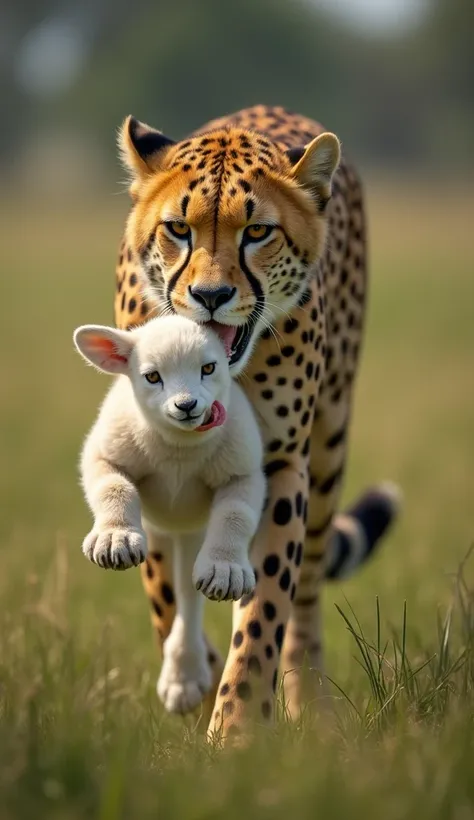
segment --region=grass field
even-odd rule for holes
[[[111,820],[253,818],[449,818],[467,820],[474,816],[474,597],[474,555],[458,570],[474,539],[473,467],[474,411],[474,246],[471,235],[474,207],[467,190],[387,183],[371,186],[372,288],[364,359],[359,381],[345,499],[351,499],[364,485],[388,477],[400,483],[406,499],[402,520],[371,564],[346,584],[328,586],[325,593],[325,637],[335,710],[334,721],[305,719],[296,727],[281,720],[276,727],[260,731],[251,749],[221,753],[207,747],[193,721],[165,717],[153,693],[159,666],[137,571],[112,576],[87,564],[79,544],[91,523],[75,477],[78,450],[107,384],[73,352],[71,337],[76,324],[112,321],[113,265],[127,201],[111,196],[72,212],[32,203],[6,202],[2,208],[1,430],[0,715],[0,817]],[[208,606],[209,631],[224,652],[229,636],[230,608]]]

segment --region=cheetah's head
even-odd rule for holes
[[[131,193],[134,204],[127,224],[127,239],[141,266],[148,290],[163,312],[176,312],[202,323],[212,321],[216,330],[223,326],[227,340],[232,334],[230,366],[234,373],[242,370],[260,333],[294,306],[306,288],[324,248],[326,230],[325,207],[331,195],[332,178],[340,160],[340,146],[336,135],[323,133],[303,148],[286,150],[259,133],[232,127],[213,130],[176,143],[150,127],[128,116],[120,131],[120,145],[124,163],[132,174]]]

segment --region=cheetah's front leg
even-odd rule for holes
[[[249,717],[267,720],[271,717],[277,682],[279,659],[291,603],[299,576],[298,566],[302,551],[305,528],[304,514],[307,507],[308,481],[306,460],[299,456],[271,476],[268,485],[268,504],[254,542],[251,557],[256,571],[257,583],[255,591],[234,605],[234,617],[232,641],[208,731],[210,739],[225,737],[242,728]]]
[[[324,573],[324,557],[332,530],[333,518],[340,496],[346,456],[347,429],[350,417],[350,396],[345,393],[338,402],[319,409],[311,431],[309,512],[301,573],[292,607],[282,655],[282,665],[284,672],[285,703],[289,715],[294,719],[299,718],[303,705],[317,703],[321,706],[326,703],[324,697],[326,693],[323,663],[320,592]]]

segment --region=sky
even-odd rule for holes
[[[349,20],[357,29],[385,32],[390,30],[407,28],[416,23],[431,0],[310,0],[313,4]]]

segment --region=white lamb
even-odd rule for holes
[[[244,393],[230,377],[225,346],[211,328],[199,325],[183,317],[172,316],[155,319],[135,330],[125,331],[95,325],[81,326],[74,334],[75,345],[84,358],[102,372],[119,374],[104,400],[97,419],[86,440],[81,458],[81,475],[85,496],[94,515],[94,526],[83,542],[83,551],[90,560],[106,569],[126,569],[142,562],[147,555],[145,529],[169,535],[173,543],[173,565],[177,612],[171,633],[165,643],[163,665],[157,691],[169,711],[187,711],[195,707],[212,685],[202,627],[204,595],[214,600],[237,599],[255,587],[255,577],[247,552],[258,525],[264,501],[265,481],[262,470],[263,450],[258,426]]]

